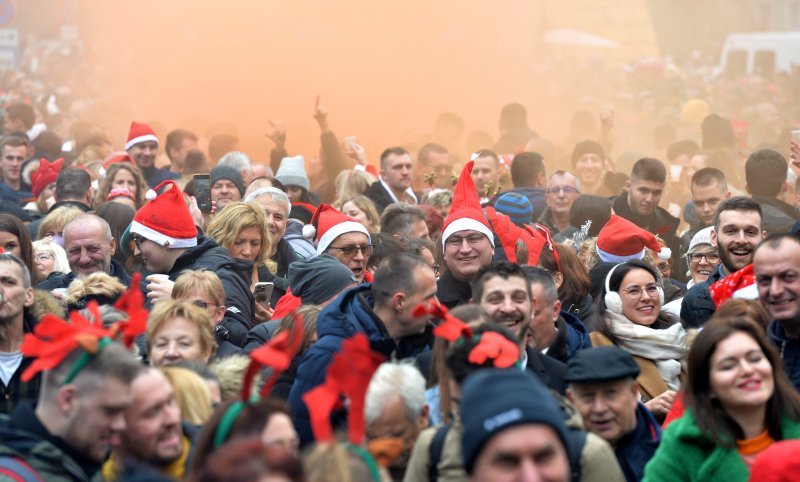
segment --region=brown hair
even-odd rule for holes
[[[555,243],[554,247],[559,257],[560,266],[556,262],[555,257],[546,249],[542,249],[542,253],[539,258],[539,266],[553,272],[560,272],[562,275],[562,282],[558,289],[558,296],[567,309],[570,304],[580,303],[586,297],[589,292],[590,282],[588,271],[574,250],[560,243]]]
[[[312,338],[316,332],[317,320],[322,307],[318,305],[303,305],[296,310],[297,316],[303,321],[303,330],[302,343],[300,348],[295,356],[299,358],[313,343]],[[292,316],[284,316],[280,321],[279,325],[274,334],[273,337],[284,331],[289,331],[292,338],[295,336],[294,331],[296,325]]]
[[[771,437],[777,441],[783,438],[781,431],[781,418],[785,415],[795,421],[800,420],[800,395],[795,390],[783,368],[778,354],[766,337],[763,329],[753,318],[746,316],[720,316],[716,313],[697,336],[688,354],[688,371],[685,387],[685,404],[694,416],[698,427],[702,433],[716,444],[735,448],[735,441],[743,439],[744,434],[741,428],[727,412],[712,392],[710,384],[711,359],[720,342],[734,334],[741,332],[749,336],[758,344],[771,365],[773,370],[774,388],[773,394],[767,402],[765,423]]]
[[[716,316],[722,318],[745,318],[757,322],[765,331],[772,318],[759,301],[732,298],[723,303],[715,312]]]
[[[113,182],[117,174],[121,170],[127,170],[134,178],[136,185],[136,193],[134,193],[135,203],[137,209],[143,206],[146,202],[145,197],[148,187],[140,170],[136,166],[126,162],[112,163],[107,170],[106,176],[101,182],[98,190],[95,196],[94,202],[94,206],[98,207],[104,203],[113,186]]]

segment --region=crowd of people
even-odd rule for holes
[[[0,480],[103,481],[546,481],[779,480],[800,470],[800,341],[800,129],[800,71],[745,81],[709,80],[701,66],[686,66],[682,84],[668,68],[661,77],[633,76],[628,90],[641,89],[617,121],[611,112],[576,111],[565,142],[543,139],[528,124],[526,106],[512,102],[500,110],[498,138],[475,132],[463,143],[464,122],[454,113],[441,114],[431,138],[386,147],[373,163],[355,137],[338,137],[322,104],[310,113],[320,132],[319,154],[310,160],[292,150],[284,129],[273,124],[269,156],[241,152],[231,135],[204,136],[178,127],[163,135],[146,122],[132,121],[125,139],[109,138],[107,128],[67,114],[22,73],[5,74],[0,170]]]

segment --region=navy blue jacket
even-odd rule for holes
[[[525,196],[530,202],[533,209],[532,216],[532,220],[537,221],[547,207],[545,189],[541,187],[520,186],[522,187],[516,187],[500,194],[500,195],[511,192]]]
[[[713,301],[709,292],[710,285],[718,281],[724,277],[722,270],[722,263],[716,266],[707,280],[693,285],[686,293],[681,304],[681,310],[680,315],[683,323],[686,328],[700,328],[705,322],[709,320],[716,310],[716,306]]]
[[[140,168],[149,188],[153,189],[165,180],[177,180],[182,177],[179,173],[172,172],[167,169],[152,167],[144,169],[146,168]]]
[[[573,315],[565,311],[561,311],[560,315],[556,322],[558,333],[548,349],[547,355],[560,361],[565,364],[573,354],[579,350],[588,348],[592,348],[591,340],[589,336],[588,331],[582,321]]]
[[[371,292],[371,284],[365,283],[347,290],[321,311],[317,321],[318,341],[309,348],[302,357],[290,392],[288,401],[294,416],[295,425],[302,444],[307,444],[313,440],[308,411],[302,398],[305,393],[324,382],[333,355],[339,351],[344,340],[360,332],[365,333],[370,341],[371,348],[387,357],[398,359],[414,357],[427,350],[432,340],[432,330],[429,326],[425,333],[404,338],[398,345],[389,335],[383,323],[374,313],[372,309],[374,302]],[[346,413],[334,414],[334,428],[346,420]]]
[[[791,339],[786,335],[785,331],[778,321],[774,320],[768,325],[767,331],[768,337],[775,345],[783,361],[783,365],[786,372],[796,389],[800,390],[800,339]]]
[[[628,482],[637,482],[643,479],[645,466],[654,454],[661,440],[662,430],[652,414],[642,403],[638,403],[636,417],[636,428],[631,432],[623,436],[617,443],[615,453],[619,464]]]
[[[60,274],[49,277],[44,281],[35,286],[38,290],[50,291],[61,288],[68,288],[71,283],[77,278],[74,272],[68,272],[70,273]],[[111,258],[110,267],[108,274],[118,279],[124,286],[128,287],[130,283],[131,279],[130,275],[126,272],[124,268],[120,263]]]

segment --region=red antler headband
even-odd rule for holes
[[[229,406],[221,418],[214,435],[213,443],[214,449],[218,448],[224,444],[237,417],[248,404],[266,396],[283,371],[287,369],[302,344],[303,320],[294,311],[290,313],[294,321],[294,328],[280,333],[265,344],[250,353],[251,361],[244,375],[243,384],[239,400]],[[253,396],[252,388],[255,377],[262,368],[273,368],[269,379],[265,382],[258,396]]]
[[[104,328],[97,301],[92,301],[86,306],[94,320],[89,320],[78,311],[72,311],[69,316],[70,323],[51,314],[45,316],[35,328],[33,333],[26,334],[23,339],[22,352],[27,357],[37,358],[23,373],[21,379],[26,382],[32,379],[39,372],[53,369],[61,364],[66,357],[75,349],[80,348],[84,351],[76,361],[65,379],[65,383],[70,383],[85,366],[106,346],[121,335],[126,347],[130,348],[137,337],[146,330],[147,310],[143,309],[143,298],[139,288],[140,275],[137,273],[133,278],[129,288],[117,302],[114,307],[127,313],[129,319],[115,323],[110,329]]]
[[[418,317],[426,314],[431,315],[443,321],[433,329],[433,335],[452,342],[462,337],[473,337],[473,331],[466,323],[450,314],[447,308],[436,300],[418,305],[413,311],[413,316]]]
[[[331,412],[341,405],[341,396],[345,397],[349,400],[348,441],[357,446],[362,443],[365,431],[364,408],[364,400],[368,385],[374,373],[385,358],[381,355],[371,350],[367,337],[362,333],[358,333],[351,338],[344,340],[341,350],[335,355],[328,369],[325,382],[302,396],[308,409],[316,442],[327,442],[333,440],[333,430],[330,419]]]

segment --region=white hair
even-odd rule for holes
[[[222,156],[216,165],[228,166],[234,168],[240,173],[244,171],[251,172],[251,161],[248,155],[243,152],[237,151],[231,151]]]
[[[49,253],[55,258],[54,267],[54,271],[60,273],[66,274],[71,272],[67,256],[64,248],[48,238],[44,238],[44,239],[33,241],[32,246],[33,246],[34,256],[38,253]]]
[[[410,420],[416,422],[425,407],[425,380],[420,371],[416,368],[411,360],[397,362],[395,361],[383,363],[374,374],[368,387],[365,398],[365,415],[366,423],[370,424],[379,418],[388,401],[394,396],[399,396],[405,407]]]
[[[265,187],[256,190],[247,195],[244,199],[244,202],[251,202],[262,196],[269,196],[275,201],[285,205],[286,215],[288,216],[291,210],[291,203],[286,193],[278,188],[272,187]]]

